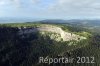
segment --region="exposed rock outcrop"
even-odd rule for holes
[[[41,26],[33,28],[28,28],[26,27],[22,28],[18,28],[20,29],[19,34],[21,35],[22,34],[26,34],[40,31],[41,32],[45,32],[43,31],[50,32],[60,34],[62,39],[63,39],[63,41],[77,40],[78,41],[79,40],[86,39],[86,37],[80,36],[72,33],[66,32],[59,27],[50,25],[41,25]]]

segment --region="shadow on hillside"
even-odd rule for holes
[[[41,36],[38,31],[38,29],[36,33],[26,34],[20,35],[19,37],[18,33],[19,29],[18,28],[6,27],[0,27],[0,66],[31,66],[37,63],[38,62],[38,58],[41,57],[45,57],[52,53],[53,51],[54,53],[54,48],[53,50],[54,46],[52,44],[53,42],[57,43],[55,41],[51,40],[48,36],[46,37]]]

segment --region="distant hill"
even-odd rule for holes
[[[42,23],[67,23],[67,20],[55,19],[49,19],[40,21]]]
[[[27,17],[25,18],[19,18],[21,17],[17,18],[11,17],[12,18],[7,17],[3,17],[1,18],[0,19],[0,23],[21,23],[28,22],[32,22],[41,20],[42,19],[32,18]]]
[[[77,24],[88,25],[97,26],[95,25],[100,26],[100,20],[83,20],[77,19],[67,20],[55,19],[46,19],[48,20],[43,20],[38,22],[45,23],[64,23]]]

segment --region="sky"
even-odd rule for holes
[[[16,17],[20,18],[23,17],[38,18],[54,19],[67,19],[84,18],[82,19],[87,18],[100,18],[100,0],[0,0],[0,17]]]

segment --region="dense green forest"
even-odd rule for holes
[[[87,29],[85,29],[81,27],[72,26],[70,25],[71,26],[60,24],[54,24],[57,26],[61,27],[63,30],[75,33],[75,34],[79,34],[84,36],[88,38],[87,40],[84,40],[77,43],[77,45],[73,45],[69,46],[69,42],[73,42],[75,41],[64,42],[60,41],[58,42],[54,40],[50,39],[50,37],[48,35],[44,36],[39,33],[40,32],[34,33],[32,33],[28,35],[28,37],[23,38],[19,35],[18,34],[19,29],[17,28],[22,27],[20,28],[27,27],[36,27],[40,25],[41,24],[31,24],[25,23],[27,24],[4,24],[0,25],[0,66],[100,66],[100,34],[94,33],[93,33]],[[59,57],[74,57],[75,59],[73,63],[64,64],[60,63],[44,64],[39,64],[38,62],[39,57],[48,57],[46,56],[54,58]],[[94,57],[95,59],[95,63],[78,63],[76,62],[77,58],[78,57]],[[87,35],[82,34],[81,32],[83,32],[86,31],[87,33]],[[24,36],[26,36],[25,34]]]

